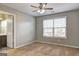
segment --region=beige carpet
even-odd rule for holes
[[[31,44],[17,49],[8,49],[7,51],[9,56],[79,56],[79,49],[72,48],[61,46],[54,45],[50,44],[38,43],[33,43]]]

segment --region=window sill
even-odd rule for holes
[[[48,38],[53,39],[51,38],[56,39],[67,39],[67,37],[42,37],[44,38]]]

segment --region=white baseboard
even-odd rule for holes
[[[19,48],[30,44],[36,42],[34,41],[30,41],[32,42],[28,42],[25,44],[17,46],[14,48]]]
[[[74,48],[79,48],[78,46],[74,46],[61,44],[57,43],[54,43],[42,41],[32,41],[30,42],[29,42],[25,44],[15,47],[15,48],[19,48],[30,44],[36,42],[44,43],[57,45],[69,47]]]
[[[57,43],[53,43],[41,41],[34,41],[37,42],[44,43],[51,44],[63,46],[74,48],[79,48],[78,46],[76,46],[66,45]]]

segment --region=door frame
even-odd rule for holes
[[[11,48],[16,48],[16,15],[5,11],[0,10],[0,13],[3,14],[12,15],[13,17],[13,41],[12,39],[13,42],[12,43],[13,47]]]

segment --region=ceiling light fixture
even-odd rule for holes
[[[47,11],[47,10],[51,10],[52,12],[53,8],[46,7],[47,5],[47,3],[39,3],[39,6],[36,6],[32,5],[30,6],[37,9],[33,10],[33,12],[36,12],[41,14]]]

